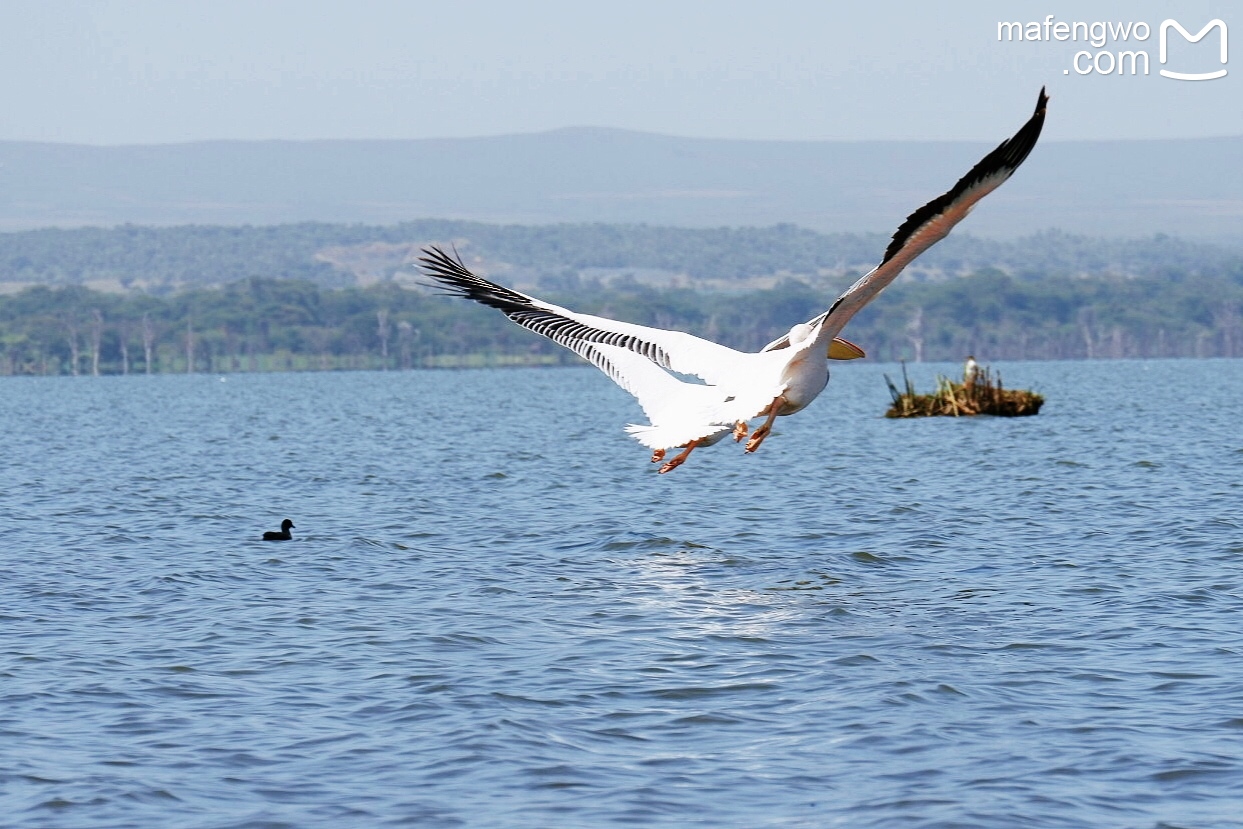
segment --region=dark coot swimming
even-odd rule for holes
[[[286,519],[281,523],[281,532],[268,531],[264,533],[263,540],[268,541],[276,541],[291,540],[292,538],[290,531],[295,526],[290,519]]]

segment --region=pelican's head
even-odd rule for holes
[[[811,325],[804,323],[800,323],[793,326],[787,335],[787,339],[791,347],[797,347],[809,337],[812,333],[813,329]]]
[[[865,352],[858,346],[847,340],[839,338],[834,338],[830,343],[828,348],[827,357],[834,360],[850,360],[865,357]]]

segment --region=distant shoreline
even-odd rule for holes
[[[640,225],[501,226],[441,219],[384,227],[308,224],[267,227],[138,227],[0,234],[0,282],[24,287],[0,294],[0,374],[142,374],[149,359],[153,372],[226,371],[320,370],[493,365],[560,365],[571,361],[555,344],[504,322],[495,312],[438,295],[421,282],[413,263],[426,243],[452,245],[486,276],[575,310],[696,335],[752,352],[823,309],[879,256],[888,238],[881,234],[823,234],[797,227],[691,229]],[[953,233],[854,320],[847,334],[878,361],[955,361],[970,353],[1000,360],[1243,356],[1243,250],[1165,236],[1118,241],[1048,231],[1005,243]]]

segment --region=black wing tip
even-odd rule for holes
[[[469,295],[467,286],[477,283],[485,283],[465,265],[455,245],[452,249],[452,256],[438,245],[428,245],[422,249],[418,262],[422,275],[435,281],[435,287],[446,288],[452,293],[462,295]]]
[[[1042,131],[1049,99],[1046,88],[1042,86],[1033,114],[1015,134],[1004,141],[982,159],[947,192],[912,213],[900,226],[894,234],[882,260],[882,264],[888,261],[899,252],[915,231],[930,219],[939,214],[970,188],[985,178],[1004,171],[1009,175],[1022,164],[1035,146]]]
[[[454,245],[452,256],[439,245],[428,245],[421,250],[423,255],[418,258],[422,275],[434,281],[429,287],[438,288],[448,295],[466,298],[506,312],[532,308],[532,298],[521,293],[492,282],[472,272],[465,264]]]
[[[429,245],[422,248],[421,255],[418,260],[420,266],[426,274],[433,275],[446,269],[453,271],[469,271],[462,261],[460,255],[454,245],[452,257],[437,245]]]

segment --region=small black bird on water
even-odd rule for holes
[[[291,540],[292,536],[289,529],[296,527],[290,519],[286,519],[281,523],[281,532],[268,531],[264,533],[263,540],[268,541],[276,541]]]

